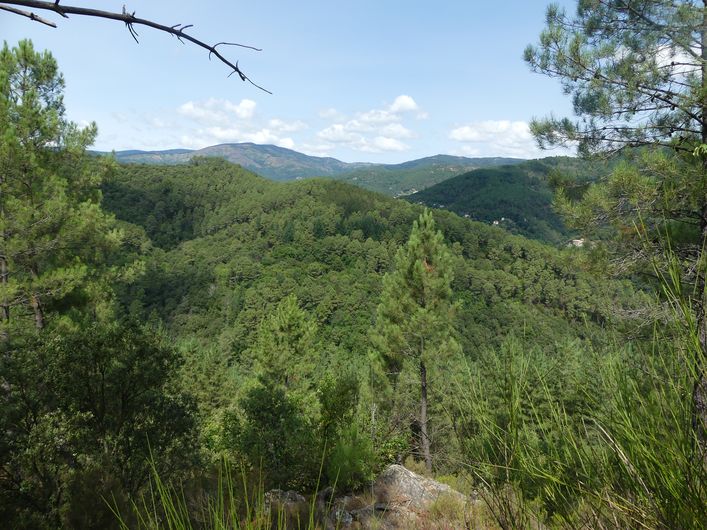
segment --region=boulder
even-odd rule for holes
[[[448,497],[463,503],[467,500],[464,495],[454,490],[449,486],[419,475],[400,465],[390,465],[375,481],[373,489],[377,502],[393,506],[405,507],[418,512],[426,511],[441,497]]]
[[[294,491],[286,491],[276,489],[268,491],[264,495],[264,503],[266,511],[269,511],[272,521],[282,521],[288,529],[291,527],[296,528],[306,523],[309,517],[310,506],[305,497]]]
[[[455,515],[464,518],[467,501],[466,497],[448,486],[416,474],[400,465],[391,465],[374,482],[373,491],[375,500],[373,504],[363,505],[360,498],[347,496],[332,499],[332,491],[328,489],[320,493],[317,504],[319,513],[326,513],[323,526],[327,529],[370,529],[391,530],[415,528],[455,528],[460,521],[456,520],[447,520],[447,513],[442,513],[451,506]],[[444,521],[435,519],[445,517]],[[326,498],[326,509],[323,507]]]

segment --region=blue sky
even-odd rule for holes
[[[69,118],[79,123],[95,121],[99,128],[97,150],[195,148],[221,143],[247,141],[276,144],[317,156],[332,156],[347,161],[399,162],[440,153],[474,156],[511,156],[530,158],[563,153],[538,151],[526,125],[534,117],[571,114],[571,104],[556,81],[530,72],[521,57],[526,44],[535,42],[544,24],[546,0],[478,0],[425,2],[392,0],[324,1],[167,1],[125,2],[137,15],[170,25],[178,23],[195,24],[190,33],[207,41],[235,41],[263,48],[263,52],[235,49],[225,50],[255,81],[273,92],[271,96],[231,77],[225,65],[209,59],[205,51],[148,28],[137,28],[141,43],[137,46],[121,23],[76,17],[66,20],[48,14],[60,26],[56,30],[0,11],[0,36],[12,45],[22,38],[31,38],[38,49],[51,49],[66,77],[65,102]],[[101,0],[83,4],[120,12],[123,2]],[[574,1],[559,2],[573,10]],[[65,4],[78,4],[79,0],[64,0]]]

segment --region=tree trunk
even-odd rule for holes
[[[33,309],[35,317],[35,326],[38,330],[42,330],[44,327],[44,315],[42,305],[39,296],[35,292],[31,296],[31,305]]]
[[[6,256],[2,255],[0,258],[0,280],[3,290],[3,299],[0,303],[0,320],[2,321],[0,325],[0,342],[7,343],[9,340],[9,332],[10,310],[9,304],[6,297],[6,292],[9,274],[7,260]],[[2,239],[4,240],[4,234]]]
[[[432,462],[430,450],[430,442],[428,434],[427,405],[427,374],[426,367],[422,359],[420,362],[420,379],[421,387],[420,418],[421,440],[422,450],[425,461],[426,470],[429,474],[432,469]]]
[[[6,253],[6,233],[4,229],[0,234],[0,239],[2,242],[2,255],[0,255],[0,281],[3,291],[3,298],[0,302],[0,320],[2,321],[0,325],[0,341],[6,344],[9,340],[9,331],[10,309],[9,302],[7,299],[7,290],[9,279],[8,261]],[[0,218],[4,222],[5,220],[4,196],[5,175],[0,175]]]
[[[695,380],[692,397],[693,407],[693,429],[697,438],[700,452],[703,460],[707,458],[707,377],[705,371],[705,359],[707,359],[707,293],[704,270],[698,272],[698,286],[700,299],[696,316],[701,351],[696,352],[695,367]],[[707,144],[707,98],[705,90],[707,90],[707,0],[703,0],[703,15],[701,35],[701,79],[702,91],[701,126],[701,144]],[[707,251],[707,188],[703,192],[700,223],[702,239],[701,252]],[[702,166],[703,174],[703,183],[707,174],[707,158],[703,158]]]

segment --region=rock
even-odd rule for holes
[[[309,511],[310,507],[305,497],[294,491],[283,491],[278,489],[274,489],[265,493],[264,498],[265,509],[270,512],[272,521],[277,521],[282,520],[288,528],[293,524],[295,528],[306,523],[309,517]]]
[[[385,503],[391,506],[404,506],[412,510],[420,512],[427,511],[431,505],[442,497],[450,497],[462,503],[466,501],[465,496],[446,485],[419,475],[400,465],[391,465],[379,476],[374,485],[374,494],[378,502]]]
[[[416,474],[400,465],[392,465],[381,474],[374,484],[373,491],[376,501],[372,504],[364,505],[360,497],[345,496],[332,499],[333,492],[329,487],[317,495],[317,512],[325,515],[322,519],[327,530],[332,529],[368,529],[391,530],[417,528],[455,528],[463,522],[467,501],[466,497],[448,486]]]

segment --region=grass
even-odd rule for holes
[[[668,260],[669,266],[661,282],[672,313],[667,325],[656,326],[651,346],[642,350],[628,342],[599,350],[577,344],[577,354],[591,366],[578,394],[569,400],[562,390],[561,372],[533,364],[538,359],[516,342],[496,354],[497,369],[505,368],[495,391],[502,398],[494,401],[488,396],[489,384],[470,370],[466,406],[467,420],[475,420],[477,441],[470,446],[468,467],[480,485],[479,491],[500,528],[696,529],[707,528],[707,469],[700,447],[693,411],[693,386],[700,375],[698,359],[703,355],[693,309],[682,289],[677,262]],[[579,408],[572,400],[585,404]]]
[[[188,501],[183,491],[164,483],[153,465],[150,489],[138,502],[134,502],[130,513],[120,513],[114,509],[122,530],[190,530],[194,529],[219,530],[282,530],[289,529],[314,530],[318,528],[314,518],[315,506],[315,497],[303,505],[279,505],[275,502],[268,502],[260,480],[254,490],[249,488],[245,472],[241,473],[240,482],[236,481],[229,465],[224,462],[220,468],[216,491],[212,495],[204,494],[200,502]]]

